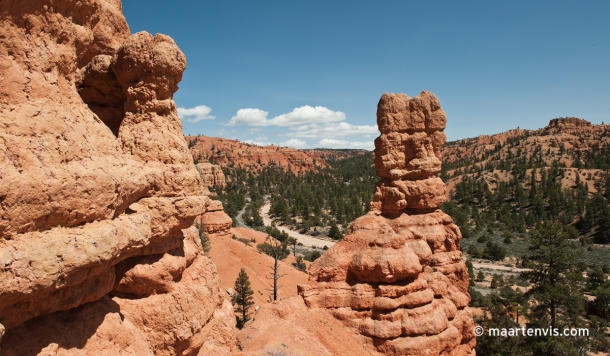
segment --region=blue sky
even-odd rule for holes
[[[187,68],[174,98],[178,105],[185,133],[232,138],[260,144],[277,144],[300,148],[328,147],[373,149],[373,139],[378,136],[375,113],[378,100],[384,92],[404,93],[413,97],[424,89],[436,93],[448,118],[446,133],[449,140],[496,133],[518,127],[532,129],[544,127],[552,117],[575,116],[597,123],[610,120],[610,1],[468,1],[294,1],[147,1],[123,0],[123,11],[133,33],[144,30],[172,36],[187,57]]]

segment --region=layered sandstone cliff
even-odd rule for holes
[[[474,355],[475,338],[472,314],[468,308],[468,276],[459,246],[461,233],[450,217],[438,209],[445,199],[445,185],[435,175],[441,171],[440,150],[445,141],[444,129],[447,121],[438,100],[433,94],[425,91],[412,99],[403,94],[383,94],[378,106],[377,121],[381,136],[375,140],[375,161],[377,174],[382,180],[377,184],[371,212],[353,222],[343,240],[328,250],[310,269],[310,282],[299,286],[300,293],[309,308],[325,308],[352,330],[371,352],[389,355]]]
[[[270,165],[275,165],[289,171],[295,173],[311,171],[328,166],[322,156],[325,153],[314,150],[301,150],[287,147],[273,146],[259,146],[234,140],[214,137],[200,136],[187,136],[186,139],[189,143],[191,154],[195,161],[202,162],[211,162],[224,166],[228,166],[232,165],[243,168],[249,171],[259,171],[264,167]]]
[[[202,180],[202,184],[206,187],[219,187],[223,188],[226,186],[226,182],[224,174],[222,170],[221,166],[212,164],[207,162],[205,163],[198,163],[196,166]]]
[[[118,0],[44,0],[32,2],[3,0],[0,4],[0,146],[0,322],[6,330],[1,345],[3,355],[49,354],[223,355],[232,352],[234,319],[231,305],[223,299],[215,266],[203,253],[193,221],[215,205],[208,199],[187,147],[172,96],[187,64],[184,56],[170,37],[143,32],[131,35]]]
[[[231,234],[230,230],[233,222],[230,216],[227,215],[223,210],[222,203],[216,200],[212,200],[208,205],[205,214],[204,214],[196,219],[196,223],[201,223],[204,227],[206,233],[225,236],[229,236]]]
[[[579,118],[571,117],[569,118],[558,118],[550,120],[548,126],[550,128],[556,127],[571,128],[582,128],[584,127],[589,128],[593,126],[591,122]]]

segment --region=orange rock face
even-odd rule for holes
[[[378,175],[382,180],[377,184],[371,212],[353,222],[343,240],[329,249],[311,268],[309,284],[299,286],[299,292],[309,308],[325,308],[355,332],[370,351],[388,355],[474,355],[475,337],[472,313],[467,306],[470,300],[468,292],[468,274],[459,247],[461,233],[450,217],[437,209],[445,201],[445,185],[434,175],[440,171],[440,151],[445,140],[444,131],[446,119],[437,97],[426,91],[412,99],[403,94],[384,94],[379,103],[377,115],[381,136],[376,139],[375,161]]]
[[[227,166],[231,164],[255,172],[259,171],[264,167],[272,164],[295,173],[305,172],[328,166],[322,157],[327,153],[315,150],[302,150],[286,147],[272,146],[259,146],[228,139],[214,137],[200,136],[186,136],[193,159],[199,162],[212,162],[223,166]]]
[[[550,120],[548,127],[577,128],[585,128],[594,126],[589,121],[578,118],[572,117],[570,118],[558,118]]]
[[[223,210],[221,202],[216,200],[210,200],[206,212],[202,216],[197,218],[196,222],[203,224],[205,228],[206,233],[212,234],[223,235],[231,235],[230,230],[232,225],[232,221],[231,217],[226,214]]]
[[[219,290],[218,274],[212,262],[202,254],[197,232],[191,225],[212,206],[188,150],[172,97],[186,65],[185,57],[170,37],[143,32],[131,35],[118,0],[50,1],[28,2],[9,0],[0,2],[0,75],[3,79],[0,88],[0,254],[0,329],[4,334],[1,345],[3,354],[120,354],[125,351],[139,355],[168,354],[230,354],[233,347],[233,311]]]
[[[210,187],[214,186],[223,188],[226,186],[226,182],[224,174],[220,166],[209,163],[198,163],[196,166],[202,180],[202,184],[206,187]]]

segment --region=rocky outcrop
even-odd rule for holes
[[[202,180],[202,184],[206,187],[219,187],[224,188],[226,185],[225,177],[223,172],[221,166],[208,163],[198,163],[196,166]]]
[[[210,202],[205,213],[195,221],[198,223],[201,223],[205,228],[206,233],[218,235],[231,235],[230,230],[233,222],[230,216],[226,214],[223,210],[222,203],[216,200],[210,200]]]
[[[403,94],[383,94],[378,106],[377,121],[381,136],[375,140],[375,165],[381,181],[377,184],[371,211],[351,224],[344,239],[332,247],[311,266],[309,284],[299,286],[299,291],[309,308],[325,308],[352,330],[371,351],[387,355],[474,355],[475,340],[473,318],[469,309],[468,276],[459,246],[461,233],[450,217],[438,209],[445,199],[445,185],[435,175],[441,171],[440,150],[445,141],[444,129],[447,120],[438,100],[432,93],[424,91],[413,99]]]
[[[593,127],[592,123],[586,120],[573,117],[568,118],[558,118],[550,120],[548,126],[550,128],[574,128]]]
[[[339,355],[362,356],[380,355],[372,352],[361,345],[356,335],[329,314],[327,310],[318,308],[314,309],[309,309],[299,295],[276,302],[262,305],[255,315],[254,320],[237,333],[237,341],[242,353],[237,353],[236,356],[296,355],[303,356],[335,356]]]
[[[167,354],[229,354],[232,348],[234,318],[231,305],[225,301],[219,289],[218,275],[212,262],[202,252],[194,221],[212,206],[188,150],[172,96],[187,64],[184,56],[170,37],[143,32],[130,35],[118,0],[50,0],[31,2],[9,0],[0,2],[0,75],[3,79],[0,91],[0,226],[0,322],[6,330],[1,345],[3,354],[119,354],[125,350],[138,355]]]
[[[270,165],[274,165],[294,173],[312,171],[328,166],[322,157],[327,152],[322,152],[315,150],[303,150],[272,145],[268,146],[260,146],[228,139],[214,137],[200,136],[187,136],[186,139],[189,144],[190,151],[194,160],[198,162],[210,162],[223,166],[233,165],[253,172],[257,172]]]

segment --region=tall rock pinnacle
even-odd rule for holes
[[[383,94],[378,106],[377,121],[381,134],[375,141],[375,163],[378,175],[381,179],[376,186],[374,199],[369,213],[355,220],[350,226],[344,239],[330,249],[311,266],[309,284],[299,286],[300,294],[310,308],[326,308],[361,338],[362,342],[373,354],[394,355],[474,355],[475,339],[473,317],[469,309],[468,276],[459,246],[461,233],[450,217],[438,209],[445,200],[445,186],[441,179],[435,176],[441,169],[440,151],[446,139],[443,131],[447,122],[439,101],[432,93],[425,91],[413,99],[403,94]]]
[[[445,186],[441,179],[435,176],[441,171],[441,149],[446,140],[445,134],[446,118],[438,100],[432,93],[425,91],[413,99],[404,94],[393,94],[387,93],[382,96],[378,105],[377,122],[381,134],[375,141],[375,162],[377,174],[381,179],[376,186],[372,208],[384,212],[397,212],[405,209],[426,210],[439,208],[445,200]]]

